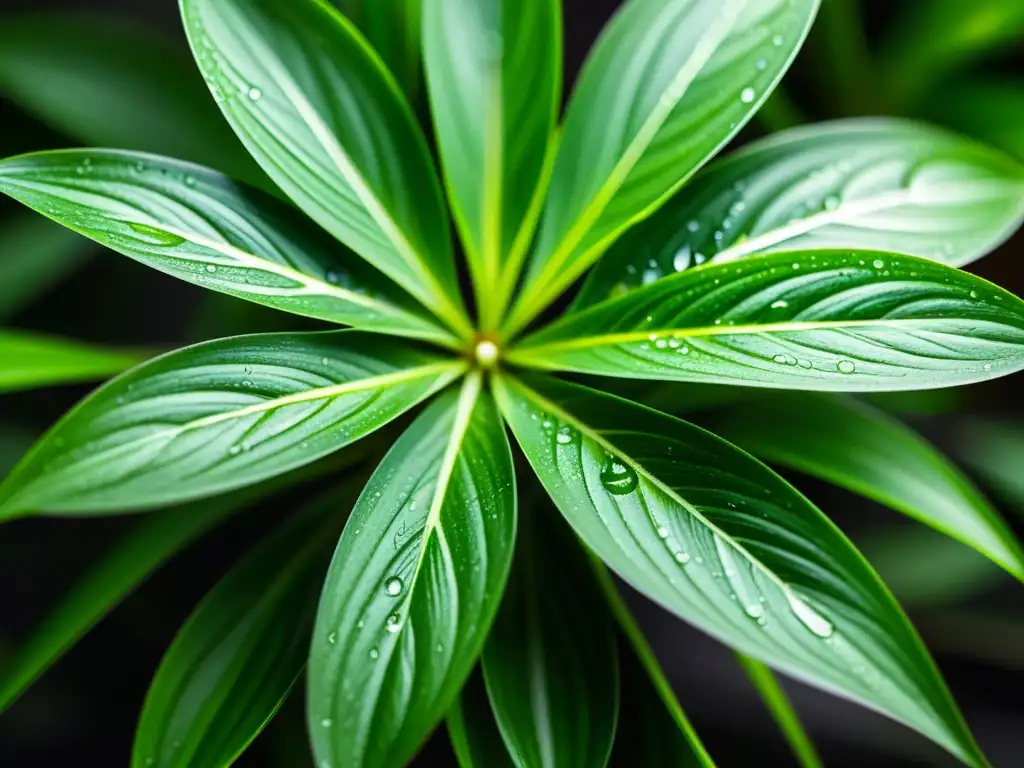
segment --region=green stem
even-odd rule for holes
[[[645,669],[665,706],[692,749],[700,765],[704,768],[716,768],[715,764],[683,710],[642,631],[636,622],[607,569],[599,559],[588,551],[597,580],[605,596],[608,605],[619,626],[630,642],[638,658]]]
[[[736,658],[765,703],[774,719],[782,731],[796,757],[803,768],[824,768],[821,760],[813,744],[785,692],[772,672],[764,664],[736,652]]]

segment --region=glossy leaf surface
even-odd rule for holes
[[[314,755],[317,763],[356,767],[404,766],[448,710],[473,667],[499,605],[513,555],[516,524],[515,483],[509,446],[493,401],[481,390],[480,374],[469,376],[460,392],[449,391],[428,408],[397,441],[363,491],[341,537],[322,594],[309,662],[308,717]]]
[[[449,711],[446,719],[449,734],[460,768],[512,768],[516,767],[506,748],[493,713],[482,673],[478,667],[467,681],[459,697]]]
[[[560,320],[528,338],[508,355],[513,362],[528,366],[632,378],[665,379],[779,388],[852,391],[924,389],[982,381],[1024,369],[1024,301],[977,277],[931,261],[876,252],[825,251],[782,253],[684,272]]]
[[[415,102],[420,89],[421,21],[423,0],[333,0],[334,4],[360,29],[392,73],[411,103]]]
[[[941,531],[978,550],[1018,578],[1024,580],[1024,553],[1012,532],[987,501],[961,472],[931,445],[907,427],[874,408],[852,399],[806,393],[775,393],[733,405],[710,423],[715,432],[764,460],[815,476],[891,507]]]
[[[205,94],[204,84],[186,50],[151,27],[111,15],[48,12],[44,14],[6,14],[0,27],[0,92],[81,144],[155,152],[211,165],[219,170],[250,180],[263,177]]]
[[[815,0],[629,0],[608,25],[586,63],[570,102],[534,257],[528,275],[528,285],[511,326],[517,329],[580,276],[623,229],[650,214],[744,125],[778,82],[802,43],[819,4]]]
[[[985,763],[924,646],[887,590],[849,541],[813,505],[769,469],[722,439],[672,417],[575,385],[539,377],[527,384],[501,377],[496,391],[501,407],[529,461],[561,511],[590,548],[626,581],[663,606],[739,651],[805,681],[857,701],[910,725],[973,766]]]
[[[561,94],[561,9],[558,0],[455,0],[426,3],[424,21],[426,66],[433,112],[451,202],[477,288],[482,313],[500,311],[494,289],[504,269],[517,268],[526,252],[539,210],[536,195],[552,140]]]
[[[447,218],[440,188],[424,138],[394,80],[349,21],[321,0],[181,0],[183,17],[196,60],[228,121],[269,176],[314,220],[408,290],[460,331],[468,331],[464,310],[460,309]]]
[[[298,211],[264,193],[236,183],[215,172],[189,164],[145,154],[108,150],[72,150],[20,156],[0,162],[0,190],[56,221],[138,261],[195,284],[297,314],[409,336],[445,338],[443,330],[417,314],[413,300],[384,277],[310,224]]]
[[[320,584],[328,565],[331,539],[339,531],[352,499],[345,493],[333,492],[275,530],[243,558],[206,594],[167,650],[151,684],[140,717],[132,754],[132,768],[160,765],[164,768],[219,768],[230,765],[273,717],[305,666]]]
[[[222,492],[305,465],[376,430],[449,382],[461,371],[461,364],[406,348],[384,337],[348,331],[308,334],[267,334],[218,340],[176,351],[140,366],[99,389],[57,423],[0,487],[0,517],[39,511],[62,513],[134,510]]]
[[[545,500],[524,516],[515,567],[498,617],[484,649],[482,663],[488,693],[501,734],[517,767],[600,768],[607,764],[615,734],[619,705],[619,682],[615,628],[598,592],[588,563],[577,542]]]
[[[706,169],[651,218],[633,228],[606,254],[590,276],[575,306],[586,306],[708,261],[731,261],[753,253],[828,248],[878,250],[922,256],[959,267],[987,254],[1018,228],[1024,216],[1024,167],[1010,158],[952,133],[903,120],[886,118],[837,121],[798,128],[765,139]]]
[[[144,359],[144,355],[94,346],[75,341],[44,336],[33,333],[0,329],[0,393],[55,385],[80,383],[103,379],[121,372]]]

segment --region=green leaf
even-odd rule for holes
[[[655,601],[740,652],[805,681],[871,707],[909,725],[972,765],[986,764],[923,644],[891,595],[850,542],[811,503],[769,469],[724,440],[675,418],[575,385],[538,377],[528,386],[514,379],[498,378],[495,395],[527,457],[556,504],[588,546],[626,581]]]
[[[457,700],[449,710],[446,720],[449,734],[460,768],[515,768],[515,764],[507,751],[492,710],[482,673],[478,667],[471,675]]]
[[[1016,512],[1024,515],[1024,475],[1020,472],[1021,458],[1024,454],[1024,427],[1014,422],[999,422],[975,417],[957,428],[955,444],[959,456],[992,490],[1011,504]]]
[[[991,379],[1024,369],[1024,301],[980,278],[928,260],[877,252],[820,251],[776,254],[684,272],[560,320],[528,338],[507,354],[511,362],[532,367],[626,377],[797,389],[856,391],[887,391],[936,388]]]
[[[321,0],[181,0],[182,14],[196,60],[227,119],[264,170],[313,219],[391,277],[462,334],[472,334],[459,296],[447,218],[441,191],[424,138],[394,80],[350,22]]]
[[[1005,76],[983,78],[979,75],[941,84],[941,98],[937,97],[929,101],[927,112],[931,118],[982,139],[1024,160],[1024,123],[1018,117],[1024,113],[1024,79]]]
[[[452,0],[427,4],[424,19],[425,62],[433,113],[451,204],[477,290],[478,302],[485,327],[495,326],[505,305],[498,277],[511,273],[513,284],[532,237],[539,210],[546,160],[553,145],[553,136],[561,99],[561,8],[558,0]]]
[[[608,762],[615,734],[619,705],[619,683],[615,630],[580,546],[545,502],[524,516],[515,567],[502,606],[484,650],[482,664],[488,693],[502,737],[518,768],[541,766],[600,768]]]
[[[82,402],[51,429],[0,487],[0,518],[39,511],[61,514],[135,510],[223,492],[305,465],[375,431],[454,379],[464,364],[410,349],[384,337],[351,331],[298,334],[268,334],[230,338],[192,346],[157,358],[110,382]]]
[[[528,281],[508,328],[517,331],[593,264],[607,246],[630,225],[652,213],[747,122],[781,78],[802,43],[819,4],[817,0],[630,0],[609,24],[591,54],[572,96]]]
[[[9,320],[70,274],[83,263],[90,249],[89,244],[78,235],[26,211],[9,220],[0,230],[0,322]]]
[[[207,593],[167,650],[151,684],[140,718],[132,753],[132,768],[219,768],[232,764],[275,714],[303,670],[315,613],[319,587],[329,562],[330,543],[339,530],[352,494],[333,492],[281,526],[244,557]]]
[[[512,559],[516,522],[515,482],[509,443],[490,395],[481,392],[480,374],[471,374],[460,392],[452,391],[441,397],[412,424],[384,459],[358,501],[342,535],[323,589],[309,662],[308,718],[314,755],[319,764],[356,768],[405,765],[453,702],[473,666],[500,602]]]
[[[145,358],[140,354],[92,346],[76,341],[54,338],[26,332],[0,329],[0,360],[4,361],[0,369],[0,393],[56,385],[81,383],[109,377],[138,363]]]
[[[171,155],[206,164],[250,180],[262,176],[211,103],[186,51],[152,28],[114,16],[46,13],[6,16],[0,24],[0,91],[41,119],[83,144],[97,146],[113,146]]]
[[[710,421],[713,431],[762,459],[819,478],[883,503],[972,547],[1018,578],[1024,581],[1024,551],[1004,521],[963,474],[935,448],[903,424],[872,407],[849,398],[807,393],[772,393],[754,400],[738,402]]]
[[[110,150],[72,150],[31,154],[0,161],[0,190],[48,217],[133,259],[195,284],[297,314],[402,335],[451,341],[450,335],[417,313],[415,302],[383,276],[315,228],[298,211],[268,195],[236,183],[215,172],[189,164],[145,154]]]
[[[879,118],[838,121],[797,128],[751,145],[722,162],[713,164],[651,218],[631,230],[605,255],[587,281],[575,306],[586,306],[711,260],[722,263],[756,253],[789,250],[841,248],[890,251],[931,258],[958,267],[989,253],[1012,234],[1024,219],[1024,168],[1009,158],[957,135],[901,119]]]
[[[422,0],[332,0],[347,17],[359,28],[387,66],[403,89],[411,104],[416,102],[420,88],[420,73]]]

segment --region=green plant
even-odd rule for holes
[[[444,185],[405,94],[354,25],[322,0],[181,0],[184,22],[199,67],[226,118],[270,179],[262,191],[192,164],[124,150],[75,150],[24,155],[0,162],[0,190],[61,224],[157,269],[210,289],[356,330],[236,336],[181,349],[136,367],[97,390],[53,427],[0,485],[0,518],[128,512],[235,492],[211,517],[228,514],[244,501],[239,492],[350,446],[431,401],[393,443],[357,499],[326,569],[353,481],[288,520],[211,591],[167,652],[141,714],[133,765],[216,766],[232,762],[274,714],[307,662],[308,718],[318,766],[402,766],[444,716],[463,765],[603,765],[618,748],[677,755],[712,766],[604,566],[653,600],[733,647],[806,766],[818,760],[766,664],[899,719],[973,766],[987,764],[920,639],[880,579],[841,532],[799,492],[742,449],[681,419],[551,373],[668,381],[670,409],[682,414],[696,383],[835,393],[925,389],[986,380],[1024,369],[1024,301],[959,269],[1002,242],[1024,217],[1024,169],[1004,155],[947,132],[895,119],[823,123],[771,138],[699,170],[750,119],[788,67],[813,21],[817,0],[630,0],[608,26],[580,77],[560,129],[561,35],[558,0],[392,3],[400,16],[377,29],[414,30],[421,10],[423,62]],[[827,395],[796,395],[773,440],[749,433],[743,397],[727,407],[723,430],[756,451],[867,494],[967,544],[1024,580],[1024,552],[984,499],[932,448],[871,409]],[[195,501],[130,542],[96,602],[106,601],[212,522]],[[67,643],[48,640],[0,690],[0,703],[9,703]],[[615,733],[620,697],[655,713],[649,733]],[[862,440],[863,474],[819,427],[826,421]],[[476,312],[463,304],[447,212],[460,234]],[[506,424],[541,485],[582,544],[580,548],[513,457]],[[563,314],[538,322],[584,274],[583,286]],[[79,633],[98,613],[63,619]],[[938,487],[942,504],[908,485]],[[482,672],[456,702],[480,655]],[[418,76],[406,71],[401,83],[415,94]]]

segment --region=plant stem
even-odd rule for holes
[[[803,768],[824,768],[821,760],[813,744],[785,692],[770,669],[761,663],[736,652],[737,660],[758,692],[782,731],[796,757]]]
[[[716,768],[715,764],[683,710],[642,631],[636,622],[607,569],[601,561],[588,551],[597,580],[604,594],[609,607],[620,628],[629,640],[636,654],[672,718],[693,750],[695,756],[703,768]]]

